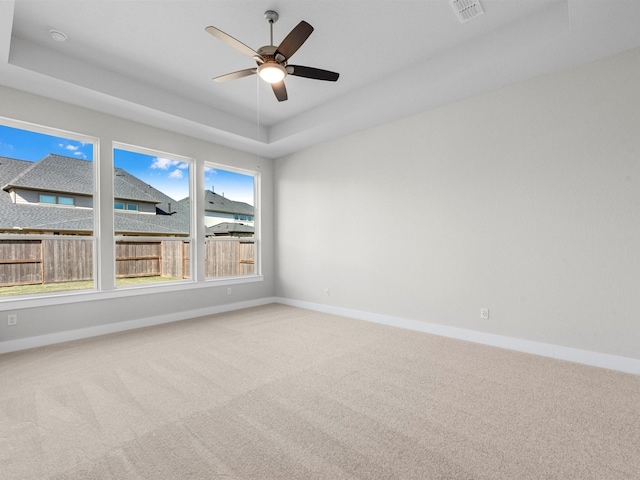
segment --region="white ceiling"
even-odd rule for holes
[[[480,0],[486,13],[461,25],[446,0],[342,0],[281,0],[255,1],[217,0],[0,0],[0,84],[157,126],[271,158],[282,156],[304,147],[487,91],[640,46],[640,0]],[[289,101],[278,103],[269,86],[254,76],[223,83],[212,82],[212,77],[254,66],[254,62],[203,30],[212,24],[255,49],[269,43],[269,27],[263,15],[268,8],[278,11],[281,17],[274,27],[274,44],[278,44],[295,25],[304,19],[316,29],[290,62],[340,72],[338,83],[291,77],[286,78]],[[48,32],[55,28],[69,36],[65,43],[54,42]]]

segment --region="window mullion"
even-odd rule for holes
[[[114,222],[113,195],[113,152],[110,141],[102,138],[100,144],[100,153],[97,157],[97,165],[96,191],[93,199],[98,202],[94,206],[95,215],[96,249],[98,253],[96,261],[98,285],[99,290],[115,290],[115,255],[113,226]]]

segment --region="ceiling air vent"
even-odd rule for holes
[[[455,13],[460,23],[464,23],[471,19],[480,15],[484,12],[479,0],[448,0]]]

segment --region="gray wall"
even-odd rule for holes
[[[529,340],[640,359],[640,57],[638,49],[593,63],[519,84],[308,149],[276,161],[275,183],[277,295],[285,298],[441,324]],[[490,308],[490,320],[479,320],[480,307]]]
[[[273,161],[184,136],[7,88],[0,87],[0,116],[100,138],[100,156],[106,160],[100,167],[103,185],[113,185],[111,159],[112,141],[148,148],[196,159],[199,163],[208,161],[254,171],[259,171],[262,179],[261,192],[262,218],[261,229],[263,281],[233,285],[233,295],[227,295],[227,286],[210,286],[196,289],[150,294],[129,295],[122,298],[111,298],[113,293],[87,301],[57,305],[44,305],[36,301],[31,308],[28,304],[7,302],[0,299],[0,342],[9,341],[91,327],[98,327],[114,323],[150,318],[192,310],[205,309],[226,304],[268,298],[274,296],[273,227]],[[104,242],[98,247],[105,261],[102,267],[108,278],[113,277],[114,261],[113,243],[109,241],[113,216],[113,192],[105,188],[100,191],[101,207],[105,220],[101,226]],[[18,325],[7,327],[6,317],[8,313],[18,313]],[[204,196],[203,180],[199,180],[200,196]],[[200,227],[204,232],[204,215]],[[204,263],[204,248],[200,254]]]

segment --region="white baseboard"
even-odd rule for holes
[[[198,309],[110,324],[20,339],[0,342],[0,354],[71,341],[86,338],[183,320],[274,303],[278,303],[382,324],[508,349],[632,374],[640,375],[640,360],[631,358],[526,340],[414,320],[362,311],[278,297],[267,297],[259,299]]]
[[[332,306],[278,297],[275,301],[282,304],[378,323],[441,336],[538,355],[632,374],[640,375],[640,360],[596,352],[520,339],[431,323]]]
[[[275,298],[268,297],[260,299],[214,306],[139,319],[61,332],[14,340],[0,342],[0,354],[60,343],[130,330],[210,315],[268,304],[277,302]]]

